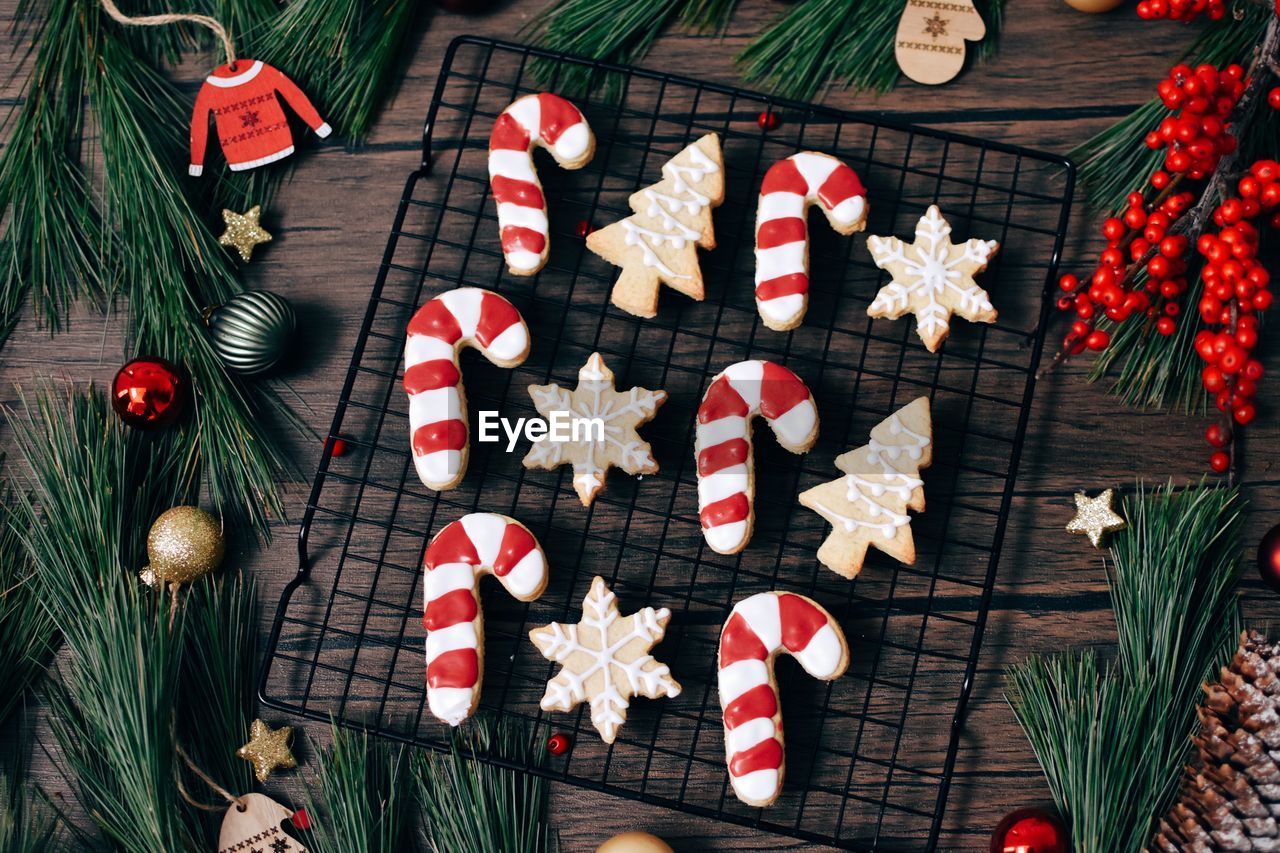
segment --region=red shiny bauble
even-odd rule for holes
[[[998,825],[993,834],[990,846],[991,853],[1068,853],[1069,849],[1067,829],[1055,813],[1035,807],[1016,810],[1005,817]]]
[[[1257,563],[1259,572],[1264,582],[1275,591],[1280,592],[1280,523],[1270,529],[1260,542],[1257,555]]]
[[[585,238],[591,234],[594,229],[590,221],[583,219],[577,225],[575,231],[579,238]]]
[[[326,449],[330,450],[332,457],[340,457],[344,456],[347,450],[347,445],[343,438],[339,437],[331,437],[326,440]]]
[[[781,123],[781,119],[777,113],[770,110],[759,113],[757,119],[757,123],[760,128],[766,131],[770,131],[776,129]]]
[[[148,356],[143,356],[129,361],[116,374],[111,385],[111,402],[114,410],[125,424],[138,429],[149,430],[171,424],[180,416],[185,406],[187,394],[186,385],[179,368],[164,359]]]
[[[549,738],[547,742],[547,748],[550,753],[557,756],[562,755],[567,752],[570,746],[570,739],[563,733],[556,733]]]

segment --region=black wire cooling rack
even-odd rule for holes
[[[507,513],[529,526],[547,551],[552,577],[543,597],[520,605],[486,582],[484,709],[571,736],[572,749],[533,772],[595,790],[851,849],[919,849],[936,845],[987,615],[1044,339],[1043,322],[1066,225],[1075,169],[1063,158],[651,71],[603,65],[509,43],[464,36],[450,45],[427,117],[422,166],[408,178],[330,430],[346,439],[347,454],[322,458],[299,533],[299,574],[286,586],[271,633],[261,686],[262,701],[273,708],[435,749],[447,748],[449,731],[426,711],[420,557],[430,535],[466,512]],[[469,405],[519,418],[534,415],[526,386],[554,381],[571,385],[590,352],[600,351],[624,387],[665,388],[671,399],[646,429],[662,471],[637,480],[616,470],[589,511],[573,494],[570,469],[531,472],[520,465],[525,450],[473,442],[469,472],[459,488],[439,494],[418,484],[409,454],[407,404],[400,383],[406,322],[424,299],[462,284],[493,288],[517,304],[533,333],[532,355],[516,370],[499,370],[473,354],[463,357]],[[1002,317],[994,326],[959,322],[939,354],[924,350],[910,320],[869,320],[865,308],[885,278],[869,259],[863,235],[843,239],[814,219],[811,304],[803,327],[785,335],[765,328],[757,318],[752,285],[755,200],[763,173],[776,160],[803,148],[833,153],[852,165],[870,189],[870,233],[910,236],[922,211],[937,201],[960,237],[996,238],[1004,249],[982,279]],[[764,811],[739,804],[728,787],[715,674],[718,632],[734,601],[767,588],[801,592],[823,603],[843,625],[853,653],[849,673],[833,683],[815,682],[786,657],[779,661],[787,743],[787,787],[777,803]],[[765,429],[757,429],[757,529],[746,551],[728,558],[708,550],[699,532],[693,447],[694,413],[711,376],[744,357],[772,359],[793,368],[814,390],[823,426],[816,449],[802,457],[783,451]],[[584,249],[580,223],[600,226],[628,214],[627,195],[659,178],[661,163],[708,130],[721,134],[728,198],[714,215],[719,248],[701,255],[708,297],[700,304],[664,288],[658,318],[643,321],[609,306],[616,269]],[[837,476],[833,457],[866,442],[872,425],[922,393],[932,397],[936,461],[925,474],[928,508],[912,520],[919,558],[908,568],[874,551],[853,583],[822,568],[814,558],[827,524],[795,501],[799,491]],[[675,616],[657,653],[685,687],[678,699],[633,700],[629,719],[612,747],[600,742],[583,707],[570,714],[541,714],[537,703],[553,670],[526,638],[530,628],[553,620],[575,622],[593,575],[607,578],[625,610],[667,606]],[[495,116],[520,94],[555,89],[565,73],[608,72],[618,99],[576,99],[597,134],[598,150],[588,168],[570,173],[538,160],[551,212],[552,248],[549,266],[531,280],[505,273],[487,181],[487,138]],[[763,131],[756,117],[777,112],[781,126]]]

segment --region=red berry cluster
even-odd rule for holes
[[[1205,259],[1201,274],[1204,287],[1199,308],[1205,327],[1195,338],[1195,349],[1206,364],[1200,377],[1207,392],[1214,396],[1216,407],[1238,425],[1246,425],[1256,417],[1257,384],[1264,372],[1262,363],[1252,355],[1258,343],[1259,314],[1271,307],[1270,275],[1257,259],[1259,233],[1252,221],[1267,213],[1271,226],[1280,228],[1280,162],[1260,160],[1238,181],[1237,195],[1226,198],[1215,210],[1212,218],[1219,231],[1200,235],[1196,248]],[[1206,440],[1217,449],[1209,459],[1212,469],[1222,472],[1231,464],[1223,448],[1231,439],[1231,428],[1216,423],[1206,431]]]
[[[1158,93],[1166,108],[1178,113],[1165,118],[1157,129],[1146,136],[1146,145],[1153,150],[1166,149],[1164,168],[1171,173],[1184,174],[1193,179],[1200,179],[1212,172],[1221,157],[1236,150],[1236,138],[1227,131],[1227,121],[1245,89],[1243,66],[1234,63],[1221,71],[1204,63],[1193,70],[1185,64],[1178,64],[1158,86]]]
[[[1064,275],[1058,284],[1065,293],[1058,301],[1059,310],[1074,311],[1077,317],[1064,338],[1063,349],[1074,355],[1087,349],[1104,350],[1110,341],[1109,333],[1094,326],[1100,314],[1116,322],[1124,322],[1137,313],[1154,322],[1156,332],[1170,336],[1176,329],[1176,319],[1181,311],[1181,299],[1188,287],[1186,275],[1190,245],[1185,235],[1169,233],[1171,227],[1193,203],[1194,193],[1164,193],[1151,211],[1142,192],[1134,192],[1129,195],[1127,208],[1121,216],[1108,218],[1103,224],[1103,234],[1107,241],[1098,266],[1085,287],[1075,275]],[[1167,173],[1157,171],[1152,183],[1164,190],[1171,182]],[[1145,273],[1145,280],[1137,287],[1140,273]]]
[[[1141,0],[1137,5],[1137,13],[1143,20],[1167,19],[1175,21],[1190,22],[1205,13],[1211,21],[1217,21],[1224,17],[1226,12],[1225,0]]]

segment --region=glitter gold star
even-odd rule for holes
[[[262,719],[255,719],[250,726],[251,741],[237,750],[237,756],[253,762],[256,777],[259,782],[265,782],[276,769],[291,769],[297,766],[290,749],[293,727],[285,725],[273,731]]]
[[[250,262],[254,246],[259,244],[269,242],[273,239],[271,234],[260,226],[261,205],[256,205],[242,215],[229,209],[223,209],[222,214],[226,228],[218,240],[221,245],[235,248],[244,262]]]
[[[1104,535],[1124,529],[1127,525],[1126,520],[1114,511],[1114,489],[1107,489],[1096,497],[1090,498],[1083,492],[1075,493],[1075,499],[1077,514],[1066,526],[1067,532],[1085,534],[1095,548],[1101,547]]]

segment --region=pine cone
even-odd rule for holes
[[[1261,634],[1248,630],[1242,634],[1240,646],[1229,665],[1222,670],[1219,683],[1205,686],[1206,699],[1199,711],[1201,729],[1194,739],[1197,755],[1196,765],[1186,768],[1180,797],[1162,823],[1149,849],[1163,853],[1213,853],[1217,851],[1280,851],[1280,645],[1269,644]]]

